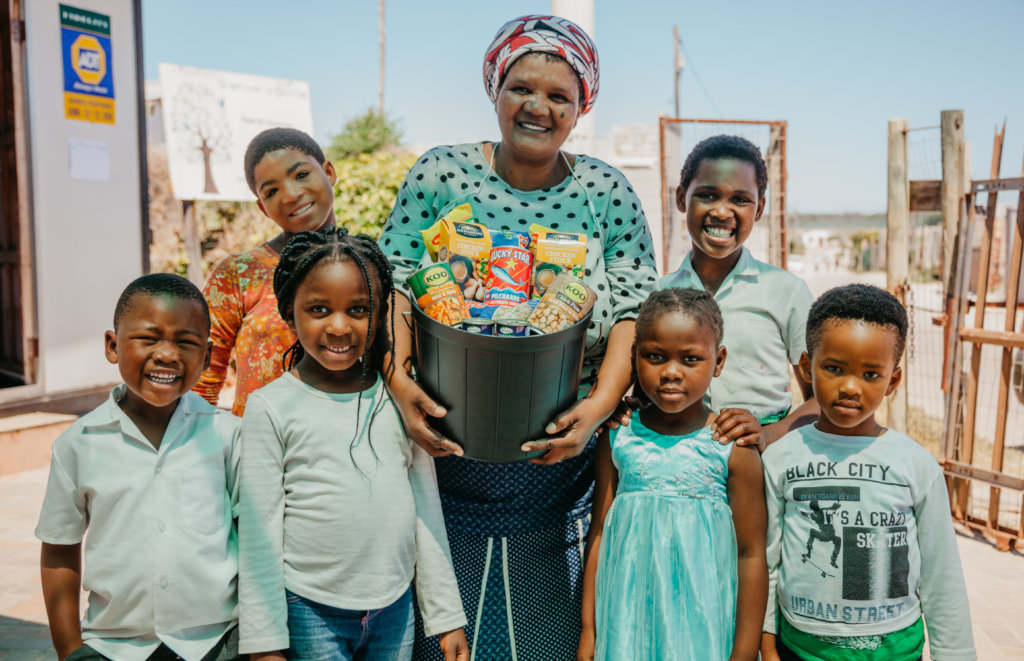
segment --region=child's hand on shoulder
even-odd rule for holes
[[[740,408],[723,408],[711,423],[712,433],[712,438],[722,444],[733,442],[740,446],[755,445],[760,452],[765,449],[766,443],[762,433],[762,428],[758,420],[750,411]]]
[[[469,661],[470,653],[468,643],[463,629],[460,628],[440,634],[439,640],[445,661]]]
[[[641,398],[631,395],[626,395],[619,403],[617,407],[598,430],[598,434],[605,429],[614,430],[629,424],[634,412],[640,410],[650,403],[645,398]]]

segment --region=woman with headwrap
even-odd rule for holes
[[[615,408],[630,385],[633,321],[640,304],[657,283],[651,241],[639,200],[622,173],[597,159],[560,150],[579,118],[594,106],[599,78],[597,50],[589,36],[571,21],[553,16],[523,16],[504,25],[486,51],[483,82],[496,111],[502,141],[442,146],[425,153],[408,173],[379,243],[394,265],[396,283],[429,262],[421,232],[458,204],[470,203],[476,221],[495,229],[526,230],[532,223],[587,236],[586,282],[598,295],[586,341],[580,400],[548,425],[549,440],[524,439],[524,448],[549,450],[533,462],[494,464],[441,455],[459,454],[457,447],[429,426],[429,418],[442,416],[445,411],[420,389],[408,373],[411,337],[405,324],[397,324],[395,342],[396,369],[388,384],[411,437],[438,456],[436,469],[453,561],[469,623],[466,630],[475,659],[517,659],[552,661],[575,658],[580,629],[581,571],[593,480],[593,433]],[[436,645],[417,645],[417,659],[436,658]],[[399,296],[398,310],[408,309],[408,301]]]

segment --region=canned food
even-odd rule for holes
[[[485,335],[493,335],[495,324],[493,320],[484,318],[474,318],[470,317],[462,320],[461,325],[461,329],[474,334]]]
[[[583,281],[573,277],[564,271],[557,276],[540,301],[528,320],[531,325],[546,333],[552,333],[567,329],[580,321],[593,307],[596,301],[596,295]]]
[[[487,282],[487,304],[513,307],[530,298],[530,279],[533,257],[529,250],[516,246],[502,246],[491,249],[489,259],[489,272]]]
[[[427,316],[450,326],[458,326],[469,314],[465,300],[456,282],[449,264],[442,262],[427,267],[410,275],[406,280],[419,306]]]
[[[498,321],[494,322],[494,334],[498,336],[509,337],[519,337],[526,336],[530,326],[524,321],[509,321]]]

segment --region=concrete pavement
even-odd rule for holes
[[[49,636],[39,577],[39,544],[33,533],[45,490],[48,469],[35,469],[0,478],[0,591],[0,661],[31,661],[54,660],[55,654]]]

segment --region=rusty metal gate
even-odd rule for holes
[[[1021,355],[1024,350],[1022,259],[1024,252],[1024,178],[999,179],[1003,134],[997,131],[990,179],[972,182],[963,202],[956,252],[956,272],[949,310],[949,362],[942,453],[943,466],[948,478],[954,519],[987,535],[1003,551],[1024,540],[1024,395],[1022,391]],[[999,192],[1018,191],[1016,213],[1003,219],[997,216]]]

